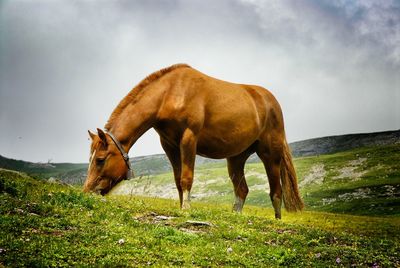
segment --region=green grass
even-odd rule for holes
[[[302,194],[306,203],[310,209],[321,211],[327,211],[339,213],[348,213],[362,215],[395,215],[400,216],[400,144],[395,145],[365,148],[329,155],[322,155],[318,157],[302,158],[296,159],[295,163],[300,179],[303,179],[310,170],[312,166],[318,165],[323,165],[326,172],[323,178],[323,184],[309,184],[301,189]],[[360,174],[355,178],[345,177],[337,179],[342,169],[351,166],[351,161],[356,161],[362,159],[362,163],[353,166],[354,172]],[[359,193],[366,193],[360,196]]]
[[[191,211],[182,211],[178,209],[178,202],[173,200],[130,196],[109,196],[105,197],[83,194],[80,189],[44,182],[16,172],[0,170],[0,266],[13,267],[111,266],[135,267],[152,265],[158,267],[172,266],[183,267],[191,266],[210,267],[230,266],[269,267],[336,267],[365,266],[395,267],[400,265],[400,217],[378,217],[356,216],[310,211],[293,214],[284,213],[282,221],[274,220],[272,209],[253,206],[246,206],[242,215],[231,212],[231,205],[217,205],[194,202]],[[195,225],[187,221],[206,222],[210,225]]]
[[[305,202],[307,210],[352,214],[357,215],[385,215],[400,216],[400,144],[362,148],[333,154],[299,158],[293,159],[298,176],[301,194]],[[228,176],[226,164],[222,163],[213,163],[200,166],[196,168],[192,194],[195,200],[212,204],[232,204],[234,199],[233,187]],[[245,168],[246,178],[250,191],[245,204],[271,208],[267,177],[262,163],[248,163]],[[174,187],[174,181],[172,172],[153,176],[149,176],[122,183],[119,187],[131,187],[135,194],[146,195],[156,195],[160,193],[164,193],[167,185]],[[177,199],[177,193],[175,189],[167,197]],[[314,172],[319,167],[322,173]],[[308,184],[303,182],[309,178]],[[315,179],[309,179],[312,175]]]

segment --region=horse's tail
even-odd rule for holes
[[[283,197],[284,204],[287,211],[292,212],[300,211],[304,208],[304,204],[299,192],[296,173],[294,168],[290,151],[289,147],[287,143],[286,138],[284,142],[284,147],[280,171],[281,169],[281,178]]]

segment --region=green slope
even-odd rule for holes
[[[396,217],[382,217],[352,216],[308,211],[295,214],[284,214],[282,221],[274,220],[272,209],[249,206],[242,215],[231,213],[229,205],[216,205],[194,202],[193,207],[190,211],[180,211],[176,201],[156,198],[142,198],[130,196],[110,196],[104,197],[84,194],[78,189],[61,185],[47,183],[16,172],[0,170],[0,266],[19,267],[106,266],[110,267],[121,266],[135,267],[152,265],[157,267],[164,266],[196,266],[217,267],[222,266],[279,267],[309,267],[364,266],[395,267],[400,265],[400,219]]]
[[[361,148],[333,154],[298,158],[294,159],[295,167],[298,173],[300,190],[306,204],[306,209],[311,210],[362,215],[400,215],[400,144]],[[233,188],[228,176],[225,163],[211,163],[196,168],[192,196],[194,200],[216,204],[224,203],[229,204],[233,202]],[[145,176],[123,182],[113,190],[111,194],[140,195],[177,199],[177,193],[172,172],[162,174]],[[271,208],[267,178],[262,163],[246,163],[245,171],[248,185],[250,189],[246,204]]]
[[[400,129],[393,131],[388,131],[372,133],[364,133],[335,136],[330,136],[300,141],[289,144],[293,155],[297,157],[308,156],[314,156],[323,154],[334,153],[367,146],[381,146],[395,144],[400,142]],[[70,184],[82,184],[86,177],[87,164],[59,163],[34,163],[11,159],[4,157],[0,155],[0,168],[25,172],[31,175],[45,178],[54,177]],[[134,157],[130,159],[131,163],[134,168],[135,173],[138,177],[143,176],[155,175],[173,171],[165,154],[156,155]],[[199,167],[204,165],[208,166],[213,165],[222,165],[226,160],[217,160],[196,156],[196,166]],[[260,161],[254,153],[247,161],[249,163]]]
[[[86,176],[87,168],[87,164],[81,163],[82,164],[68,163],[38,163],[28,162],[20,160],[16,160],[7,158],[0,155],[0,168],[24,172],[31,175],[40,178],[46,178],[55,177],[62,180],[66,183],[73,184],[82,184]]]

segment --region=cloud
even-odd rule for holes
[[[3,1],[0,7],[0,123],[2,130],[0,153],[7,156],[37,161],[87,161],[88,142],[86,130],[103,126],[120,99],[145,76],[158,69],[179,62],[186,62],[209,75],[234,82],[258,84],[268,88],[276,95],[283,108],[289,140],[293,141],[317,136],[399,128],[399,49],[399,3],[395,1],[336,1],[265,1],[257,0],[187,1],[179,0],[157,1],[33,1]],[[141,155],[162,152],[154,131],[138,140],[130,155]]]

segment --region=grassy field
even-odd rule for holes
[[[389,217],[378,217],[347,215],[313,211],[291,214],[284,213],[281,221],[273,219],[273,211],[267,208],[248,205],[242,214],[231,213],[231,205],[194,202],[191,211],[179,211],[177,201],[157,198],[128,196],[109,196],[105,197],[83,194],[80,189],[32,178],[22,173],[4,170],[0,170],[0,266],[15,267],[110,266],[132,267],[145,266],[202,266],[299,267],[400,267],[400,218],[394,214]],[[299,159],[296,164],[306,166],[308,159]],[[332,159],[321,157],[321,163],[331,163]],[[309,186],[309,197],[312,202],[313,188]],[[350,190],[357,182],[349,182]],[[381,179],[386,183],[386,177]],[[354,160],[349,156],[348,161]]]
[[[356,215],[387,216],[400,216],[400,144],[357,149],[339,153],[294,159],[295,167],[298,174],[300,191],[306,204],[307,210],[352,214]],[[224,163],[201,165],[195,171],[195,176],[191,199],[212,204],[233,204],[233,188],[227,173],[227,169]],[[152,176],[146,176],[123,182],[114,189],[113,194],[142,195],[177,199],[177,192],[172,173],[166,173]],[[245,205],[252,205],[271,208],[267,178],[262,163],[248,163],[245,168],[246,178],[250,191]]]

